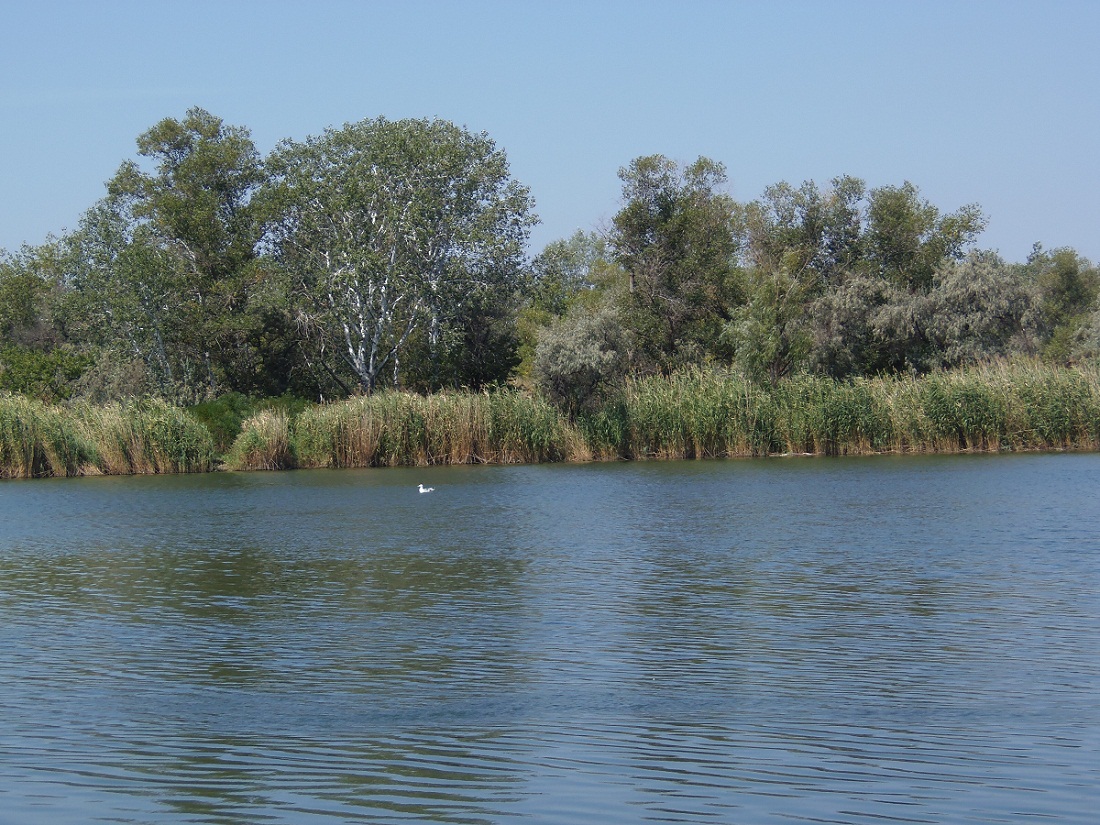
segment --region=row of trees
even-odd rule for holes
[[[932,370],[1018,353],[1065,362],[1100,351],[1099,273],[1071,249],[1035,250],[1026,263],[1011,263],[974,247],[986,221],[975,205],[944,214],[909,184],[870,189],[855,177],[836,178],[827,186],[777,184],[749,204],[728,197],[723,165],[705,158],[684,166],[660,155],[638,158],[620,172],[624,201],[610,228],[549,244],[532,262],[524,258],[529,231],[536,220],[529,192],[510,176],[506,157],[489,138],[438,120],[368,120],[280,146],[262,158],[245,130],[194,108],[181,120],[165,119],[138,138],[138,159],[124,163],[74,230],[39,246],[0,256],[0,387],[56,398],[77,394],[99,400],[151,393],[187,403],[229,392],[326,398],[396,386],[422,391],[520,381],[536,384],[574,413],[596,402],[628,374],[670,373],[692,365],[734,366],[757,380],[773,381],[805,369],[837,377]]]
[[[1064,363],[1100,355],[1100,271],[1070,248],[1045,251],[1037,243],[1026,263],[1012,263],[974,246],[987,221],[975,204],[944,214],[909,184],[871,188],[855,177],[837,177],[827,186],[777,184],[752,203],[736,203],[724,192],[725,168],[706,157],[684,166],[659,155],[639,158],[622,170],[623,204],[607,233],[578,235],[551,245],[532,262],[542,290],[532,302],[543,326],[529,360],[534,375],[560,402],[575,412],[599,399],[627,373],[667,373],[698,364],[732,365],[756,380],[773,382],[798,371],[818,372],[835,378],[892,373],[920,374],[1003,357],[1026,356]]]
[[[24,368],[25,383],[46,383],[55,395],[73,391],[100,397],[153,393],[187,402],[230,391],[248,394],[326,396],[373,391],[382,381],[424,389],[504,380],[515,362],[512,319],[519,297],[528,232],[534,220],[529,192],[510,177],[506,157],[489,138],[438,120],[368,120],[298,142],[285,141],[262,159],[245,129],[229,126],[202,109],[192,109],[182,121],[167,118],[137,139],[140,162],[125,162],[107,185],[107,195],[84,214],[75,232],[3,259],[0,280],[5,299],[0,329],[6,341],[2,368],[11,374],[16,363],[33,362],[42,374]]]

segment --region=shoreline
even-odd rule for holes
[[[153,398],[95,406],[84,403],[54,406],[22,396],[0,395],[0,478],[166,474],[219,471],[270,471],[286,469],[553,463],[910,454],[985,454],[1100,451],[1100,365],[1077,368],[1055,367],[1034,362],[1011,362],[915,378],[894,376],[841,381],[806,375],[763,386],[725,372],[694,370],[672,375],[633,379],[600,405],[569,418],[542,397],[513,389],[421,395],[393,390],[304,408],[292,415],[280,408],[262,408],[243,421],[231,445],[217,448],[210,427],[183,409]]]

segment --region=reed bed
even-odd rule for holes
[[[80,430],[58,408],[27,397],[4,394],[0,396],[0,478],[26,478],[58,475],[63,476],[76,475],[82,466],[86,465],[91,455],[90,446],[82,439]]]
[[[738,376],[692,370],[669,377],[652,377],[628,382],[619,401],[621,418],[624,422],[620,456],[624,458],[699,459],[723,457],[731,455],[761,455],[774,451],[774,420],[773,399],[768,392]]]
[[[601,460],[694,459],[785,454],[844,455],[889,452],[958,452],[1011,450],[1100,449],[1100,372],[1095,368],[1059,368],[1025,360],[915,378],[894,376],[838,381],[818,376],[798,376],[771,386],[755,384],[736,374],[700,369],[628,381],[621,391],[600,407],[569,423],[543,399],[518,392],[414,394],[387,392],[307,409],[287,424],[249,424],[230,456],[254,455],[230,463],[242,467],[338,467]]]
[[[207,471],[214,468],[216,455],[209,432],[180,409],[160,401],[152,400],[96,407],[88,405],[53,406],[22,396],[0,395],[0,477],[20,478],[101,474],[178,473]]]
[[[284,410],[264,409],[246,420],[224,463],[229,469],[268,469],[643,459],[698,459],[785,454],[841,455],[886,452],[958,452],[1048,450],[1100,450],[1100,369],[1095,365],[1070,369],[1030,362],[1009,362],[922,377],[883,377],[841,381],[801,375],[772,386],[756,385],[735,374],[698,370],[630,381],[601,407],[570,422],[542,398],[519,392],[412,394],[391,391],[303,409],[295,416]],[[96,407],[79,404],[53,406],[18,395],[0,395],[0,478],[108,474],[202,472],[216,467],[215,445],[209,429],[180,409],[154,399]]]
[[[225,465],[228,470],[279,470],[295,468],[297,462],[291,440],[289,417],[284,410],[262,410],[243,421],[240,433],[226,456]]]
[[[122,474],[165,474],[205,472],[215,468],[217,459],[214,441],[208,429],[180,408],[157,399],[145,399],[96,407],[88,405],[76,405],[68,409],[90,449],[90,464],[81,469],[85,473]]]
[[[600,411],[581,424],[582,431],[605,449],[614,442],[622,458],[699,458],[777,454],[841,455],[886,452],[961,452],[1023,450],[1100,449],[1100,374],[1095,367],[1061,368],[1034,362],[1009,362],[917,378],[896,376],[837,381],[817,376],[798,376],[768,387],[754,385],[735,375],[699,371],[629,382],[613,418]]]
[[[397,392],[384,392],[309,409],[294,418],[291,439],[298,467],[375,467],[380,466],[491,463],[530,463],[568,459],[569,444],[577,441],[555,409],[543,399],[509,391],[489,393],[442,393],[426,396]]]

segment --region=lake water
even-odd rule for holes
[[[537,823],[1095,823],[1100,809],[1100,455],[1031,455],[727,461],[515,467],[473,467],[0,482],[0,823],[327,823],[354,822]]]

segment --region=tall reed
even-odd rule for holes
[[[91,451],[78,430],[59,408],[19,395],[0,394],[0,478],[21,478],[76,475],[89,460]]]
[[[244,421],[241,430],[226,457],[225,464],[228,469],[239,470],[275,470],[290,469],[296,466],[296,458],[291,441],[289,418],[284,410],[261,410]]]
[[[581,420],[581,431],[591,440],[594,453],[616,449],[623,458],[699,458],[790,453],[837,455],[891,451],[948,452],[1049,449],[1100,449],[1100,371],[1095,367],[1069,369],[1020,360],[921,377],[891,376],[838,381],[818,376],[796,376],[772,386],[751,384],[736,375],[694,370],[667,377],[651,377],[628,382],[620,398],[606,409]]]
[[[666,458],[695,459],[792,453],[836,455],[881,452],[942,452],[1071,449],[1100,450],[1100,366],[1065,368],[1019,360],[915,378],[893,376],[840,381],[803,375],[773,385],[757,385],[735,374],[695,369],[673,375],[633,379],[603,405],[570,423],[543,398],[513,391],[481,393],[448,392],[427,396],[392,391],[304,409],[292,418],[286,411],[264,410],[248,418],[225,461],[232,469],[280,469],[292,467],[344,467]],[[56,475],[201,472],[216,467],[215,445],[208,428],[180,409],[153,399],[94,407],[84,404],[53,406],[18,395],[0,395],[0,478]]]
[[[735,375],[701,370],[691,370],[668,377],[659,376],[629,381],[620,399],[627,432],[622,454],[623,458],[712,458],[733,455],[763,455],[777,450],[776,419],[773,398],[766,390]]]
[[[215,467],[217,457],[214,440],[207,428],[180,408],[157,399],[143,399],[95,407],[88,405],[74,405],[70,410],[86,440],[91,445],[92,465],[84,470],[108,474],[139,474],[207,472]]]
[[[388,391],[304,410],[293,422],[291,440],[299,466],[340,467],[488,463],[525,463],[560,460],[569,456],[570,433],[556,410],[543,399],[509,391],[486,393],[440,393],[430,396]]]
[[[21,396],[0,396],[0,477],[71,476],[81,474],[112,474],[200,472],[212,469],[215,461],[214,445],[208,430],[177,408],[160,401],[150,400],[96,407],[84,404],[54,406]]]

